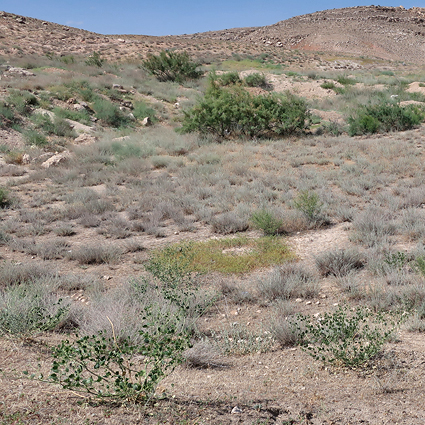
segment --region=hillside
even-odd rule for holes
[[[424,63],[425,42],[425,8],[414,8],[407,10],[402,7],[392,7],[370,6],[327,10],[291,18],[269,26],[254,28],[245,28],[196,34],[191,37],[224,40],[231,40],[266,45],[273,45],[281,48],[341,53],[420,63]]]
[[[210,59],[224,54],[230,56],[232,51],[242,51],[246,48],[258,53],[265,50],[278,55],[281,50],[293,49],[369,57],[420,64],[425,63],[425,8],[414,8],[369,6],[327,10],[295,17],[264,27],[239,28],[188,35],[158,37],[139,35],[102,35],[70,27],[3,12],[0,13],[0,55],[45,54],[70,55],[87,55],[95,50],[110,58],[116,59],[142,56],[166,48],[186,49],[195,52],[202,50],[203,56],[207,52]]]

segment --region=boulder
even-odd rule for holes
[[[149,117],[146,117],[142,120],[141,125],[147,127],[145,126],[149,126],[151,125],[151,121]]]
[[[64,152],[56,154],[51,157],[47,160],[42,163],[41,166],[46,169],[52,167],[52,166],[56,166],[67,161],[69,159],[70,155],[69,151],[64,151]]]
[[[76,138],[74,139],[74,143],[77,144],[92,144],[96,142],[97,140],[97,138],[95,136],[87,134],[88,133],[83,133]]]

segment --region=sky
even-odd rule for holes
[[[21,0],[0,0],[0,10],[8,12],[87,30],[102,34],[177,35],[239,27],[262,26],[269,25],[294,16],[315,12],[320,10],[365,5],[371,5],[367,2],[346,0],[327,0],[320,2],[309,0],[300,1],[278,0],[261,1],[257,0],[153,0],[147,1],[141,0]],[[425,7],[425,0],[421,0],[421,5],[410,0],[402,3],[405,8],[416,6]],[[387,4],[385,6],[397,6],[401,4]]]

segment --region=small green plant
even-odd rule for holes
[[[415,264],[419,272],[425,277],[425,257],[419,257],[415,259]]]
[[[299,193],[299,194],[293,203],[295,208],[303,213],[309,221],[315,223],[323,221],[323,217],[322,212],[323,204],[320,199],[317,193],[306,190]]]
[[[11,201],[9,197],[9,193],[5,188],[1,187],[0,188],[0,208],[7,208],[11,203]]]
[[[299,335],[302,349],[315,359],[327,363],[351,368],[355,368],[366,363],[374,357],[381,351],[383,346],[401,325],[406,316],[398,312],[381,312],[375,313],[364,307],[359,307],[352,309],[345,305],[339,307],[334,313],[326,313],[318,319],[300,314],[292,321],[294,328]]]
[[[116,128],[128,126],[129,120],[127,116],[125,116],[118,106],[111,102],[102,98],[97,98],[93,104],[93,108],[96,113],[96,117],[101,120],[108,125]]]
[[[278,219],[270,212],[266,210],[261,210],[254,213],[251,217],[251,221],[255,227],[263,231],[265,236],[270,236],[277,235],[280,231],[283,221]]]
[[[32,146],[32,145],[40,147],[44,146],[48,143],[46,138],[43,134],[38,132],[39,131],[29,129],[24,132],[24,136],[26,141],[26,144]]]
[[[95,66],[101,68],[104,64],[106,61],[106,59],[102,58],[101,53],[99,52],[94,51],[91,56],[88,57],[85,61],[86,65],[91,66]]]
[[[395,253],[386,253],[385,255],[384,262],[389,266],[400,271],[405,267],[408,262],[408,258],[405,252],[398,251]]]
[[[220,85],[225,86],[240,84],[241,82],[238,72],[234,71],[230,72],[228,72],[217,76],[217,81],[218,81]]]
[[[254,73],[247,75],[244,79],[245,84],[249,87],[255,87],[266,88],[267,86],[267,82],[265,77],[264,74],[257,73]]]
[[[320,85],[321,88],[326,89],[333,89],[335,88],[335,84],[333,82],[329,81],[326,81]]]
[[[197,79],[202,76],[203,72],[197,70],[199,64],[192,61],[188,53],[186,52],[179,52],[164,50],[157,56],[152,54],[148,54],[146,60],[143,61],[143,67],[160,81],[174,81],[181,83],[189,79]]]
[[[346,76],[342,75],[337,78],[337,82],[345,86],[348,85],[352,85],[356,84],[356,80],[352,78],[350,78]]]
[[[153,396],[159,382],[179,364],[183,361],[182,352],[190,346],[188,334],[178,330],[171,320],[166,315],[160,318],[152,314],[147,306],[145,313],[147,321],[144,330],[140,331],[144,344],[136,345],[125,339],[118,342],[115,338],[107,338],[102,331],[95,335],[85,336],[74,341],[65,340],[53,350],[53,362],[51,373],[47,379],[50,382],[59,384],[64,388],[79,392],[87,393],[97,398],[119,402],[146,402]]]

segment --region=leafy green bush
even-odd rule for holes
[[[86,65],[91,66],[95,66],[101,68],[104,64],[106,61],[106,59],[102,58],[100,52],[98,52],[94,51],[91,56],[88,57],[85,61]]]
[[[251,220],[254,226],[259,229],[263,230],[265,236],[270,236],[277,235],[284,221],[278,219],[270,212],[266,210],[261,210],[256,212],[251,216]]]
[[[267,82],[265,77],[264,74],[257,73],[254,73],[247,75],[244,79],[245,84],[249,87],[255,87],[266,88],[267,86]]]
[[[38,114],[33,114],[32,120],[37,128],[50,135],[56,135],[60,137],[71,137],[75,136],[75,133],[68,122],[64,119],[60,117],[55,116],[52,120],[48,115]]]
[[[117,105],[105,99],[101,98],[97,98],[93,104],[93,108],[96,113],[96,117],[101,120],[108,125],[116,128],[123,127],[127,126],[130,122],[128,118],[122,112]]]
[[[410,105],[403,107],[395,103],[387,103],[383,102],[379,104],[366,106],[359,109],[355,115],[348,118],[349,128],[349,136],[371,133],[408,130],[421,123],[425,117],[425,113],[421,109],[414,105]]]
[[[352,78],[350,78],[346,76],[342,75],[337,78],[337,82],[345,86],[348,85],[352,85],[356,84],[356,80]]]
[[[147,59],[143,61],[143,67],[160,81],[175,81],[179,83],[189,79],[196,79],[202,76],[203,72],[197,70],[199,64],[192,61],[188,53],[186,52],[179,52],[163,50],[158,56],[151,54],[147,54]]]
[[[305,102],[295,96],[278,94],[273,93],[266,96],[254,96],[242,88],[237,86],[225,88],[219,86],[212,76],[205,96],[189,111],[185,113],[181,130],[183,133],[198,132],[204,135],[210,134],[217,137],[245,136],[250,137],[269,137],[275,135],[289,135],[303,130],[309,125],[309,113]]]
[[[318,319],[299,314],[291,323],[300,337],[302,349],[315,359],[328,363],[354,368],[363,364],[375,357],[381,350],[383,346],[399,327],[406,317],[399,313],[388,313],[381,312],[375,313],[364,307],[358,307],[353,310],[347,306],[340,306],[334,313],[326,313]]]
[[[97,334],[80,338],[73,342],[66,340],[54,349],[53,354],[54,361],[48,380],[54,383],[60,384],[63,388],[90,394],[98,398],[120,402],[135,402],[148,401],[153,395],[158,384],[163,377],[183,361],[182,352],[189,347],[189,338],[187,334],[176,329],[173,321],[167,322],[168,317],[157,317],[151,314],[148,306],[145,312],[148,319],[144,330],[139,331],[144,342],[142,345],[132,343],[128,340],[118,341],[114,338],[105,337],[102,332]]]

